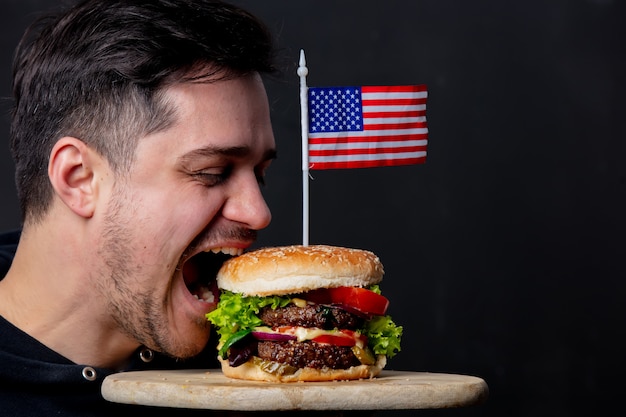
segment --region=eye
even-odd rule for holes
[[[223,168],[216,168],[209,170],[196,172],[191,175],[207,187],[211,187],[223,184],[230,176],[232,172],[232,167],[228,166]]]

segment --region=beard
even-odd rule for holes
[[[146,271],[146,263],[135,255],[142,250],[136,242],[141,241],[134,236],[134,231],[149,230],[138,223],[137,219],[124,214],[138,212],[128,208],[132,201],[118,194],[111,200],[116,202],[109,210],[105,218],[101,244],[97,247],[103,265],[95,281],[97,289],[107,304],[107,313],[114,324],[125,336],[150,349],[175,358],[189,358],[201,352],[209,337],[210,325],[204,317],[198,317],[195,324],[207,337],[200,343],[196,340],[184,340],[174,337],[170,331],[173,325],[167,312],[168,300],[166,289],[170,287],[176,273],[175,267],[180,266],[180,260],[170,269],[167,287],[140,286],[139,282],[150,282],[157,283],[163,280],[167,273],[166,269],[151,271]]]

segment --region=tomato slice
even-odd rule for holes
[[[332,344],[338,346],[353,346],[357,343],[353,337],[326,334],[315,337],[311,340],[318,343]]]
[[[367,346],[368,339],[367,336],[359,332],[352,330],[344,329],[340,329],[339,331],[347,336],[348,336],[352,337],[355,341],[356,343],[360,343],[359,342],[363,345]]]
[[[383,296],[365,288],[353,287],[340,287],[336,288],[331,288],[314,290],[304,294],[304,298],[310,301],[320,304],[334,304],[343,305],[354,309],[369,315],[384,315],[388,307],[389,303],[388,299]]]

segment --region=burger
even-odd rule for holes
[[[385,272],[379,258],[370,251],[326,245],[294,246],[261,248],[227,260],[217,274],[217,284],[220,290],[219,302],[216,309],[207,314],[207,319],[215,326],[218,336],[218,358],[225,376],[238,379],[278,382],[349,380],[371,378],[379,374],[386,364],[387,359],[399,352],[402,329],[386,313],[390,301],[380,293],[379,284]]]

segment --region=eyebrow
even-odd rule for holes
[[[223,157],[230,157],[241,158],[250,154],[250,148],[246,146],[223,147],[214,146],[207,147],[196,149],[180,157],[178,162],[185,164],[200,158],[214,157],[218,156]],[[263,156],[262,161],[272,160],[277,158],[277,150],[273,148],[266,151]]]

